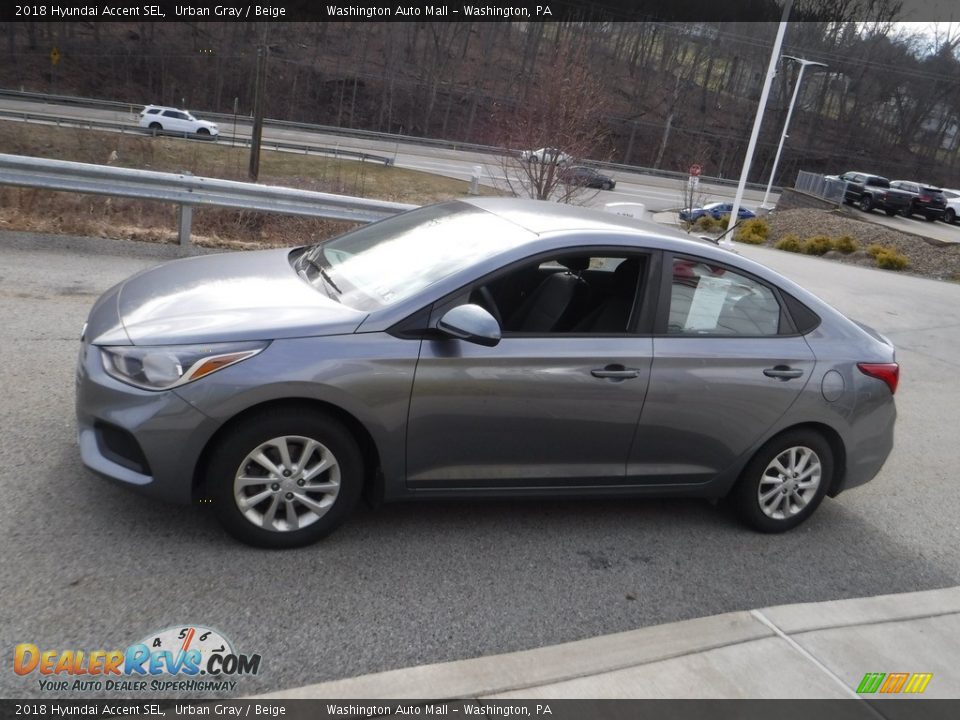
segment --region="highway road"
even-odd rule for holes
[[[555,501],[441,502],[363,509],[323,543],[297,551],[271,552],[243,547],[224,535],[205,508],[166,506],[96,478],[81,468],[73,420],[74,366],[80,329],[94,298],[117,281],[165,259],[174,248],[106,240],[80,240],[5,233],[0,236],[0,429],[0,544],[0,630],[10,659],[15,642],[60,649],[119,649],[165,627],[200,624],[219,629],[241,652],[262,654],[262,673],[241,679],[233,695],[268,691],[381,670],[542,646],[676,620],[756,607],[960,585],[960,495],[956,491],[956,428],[960,426],[958,375],[960,352],[960,286],[757,248],[741,248],[744,253],[768,263],[894,339],[902,367],[896,449],[878,479],[825,504],[805,526],[781,536],[763,536],[746,530],[722,509],[701,501]],[[36,677],[19,677],[8,668],[0,676],[0,697],[66,697],[40,691]]]
[[[474,151],[449,149],[411,143],[359,138],[288,128],[265,126],[263,140],[267,148],[271,142],[288,143],[307,143],[345,150],[371,153],[394,158],[396,166],[467,180],[472,177],[474,166],[482,167],[482,183],[493,186],[503,186],[504,168],[498,157]],[[644,204],[647,210],[655,212],[680,206],[682,199],[682,180],[620,171],[614,171],[609,174],[618,181],[615,191],[598,192],[588,204],[600,205],[611,202],[631,202]],[[139,131],[137,123],[141,106],[132,106],[126,111],[87,108],[0,97],[0,110],[43,115],[55,122],[57,118],[73,121],[124,123],[132,130]],[[230,143],[235,133],[237,138],[249,138],[251,133],[250,119],[240,116],[236,122],[218,120],[222,143]],[[705,202],[734,198],[735,187],[702,182],[699,191]],[[763,192],[747,189],[744,196],[744,204],[755,209],[763,198]],[[769,202],[775,203],[778,195],[773,193]]]

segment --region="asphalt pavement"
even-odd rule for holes
[[[165,506],[94,478],[82,469],[74,437],[73,376],[80,329],[90,305],[110,284],[168,257],[172,250],[118,241],[50,238],[4,232],[0,237],[0,387],[0,483],[5,501],[0,508],[0,534],[5,552],[0,567],[0,635],[9,644],[28,642],[56,648],[122,647],[170,625],[197,624],[219,629],[238,649],[263,655],[263,672],[243,680],[236,694],[257,694],[414,666],[524,651],[690,619],[775,606],[950,587],[960,584],[960,498],[956,491],[957,372],[960,355],[960,286],[754,248],[740,250],[775,267],[895,340],[902,369],[896,449],[881,474],[871,483],[825,503],[807,524],[783,536],[763,536],[746,531],[723,509],[704,502],[675,500],[438,502],[363,509],[320,545],[281,553],[249,549],[228,539],[204,509]],[[0,672],[0,697],[41,697],[36,680]]]

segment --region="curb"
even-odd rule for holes
[[[650,627],[526,651],[387,671],[254,696],[251,699],[434,699],[475,698],[507,693],[519,697],[542,686],[589,678],[649,664],[760,641],[784,640],[796,647],[789,634],[934,618],[960,613],[960,587],[904,594],[780,606],[725,614]],[[855,691],[833,675],[834,689],[841,695],[856,697]]]

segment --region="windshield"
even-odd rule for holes
[[[314,284],[322,283],[327,294],[346,305],[359,310],[374,310],[402,301],[429,286],[493,254],[509,248],[532,233],[495,215],[465,203],[451,202],[422,208],[369,225],[312,247],[298,262],[298,271],[313,267],[317,270],[310,278]]]

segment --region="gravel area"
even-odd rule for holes
[[[947,245],[915,235],[896,231],[877,224],[848,217],[841,211],[833,211],[809,209],[794,209],[775,212],[767,217],[770,231],[766,245],[772,245],[786,235],[792,234],[804,239],[816,235],[825,235],[835,239],[845,235],[852,237],[863,248],[876,244],[896,249],[908,258],[910,265],[904,272],[938,280],[960,281],[960,243]],[[867,266],[876,266],[875,260],[862,249],[847,256],[833,250],[823,256],[837,261]]]

